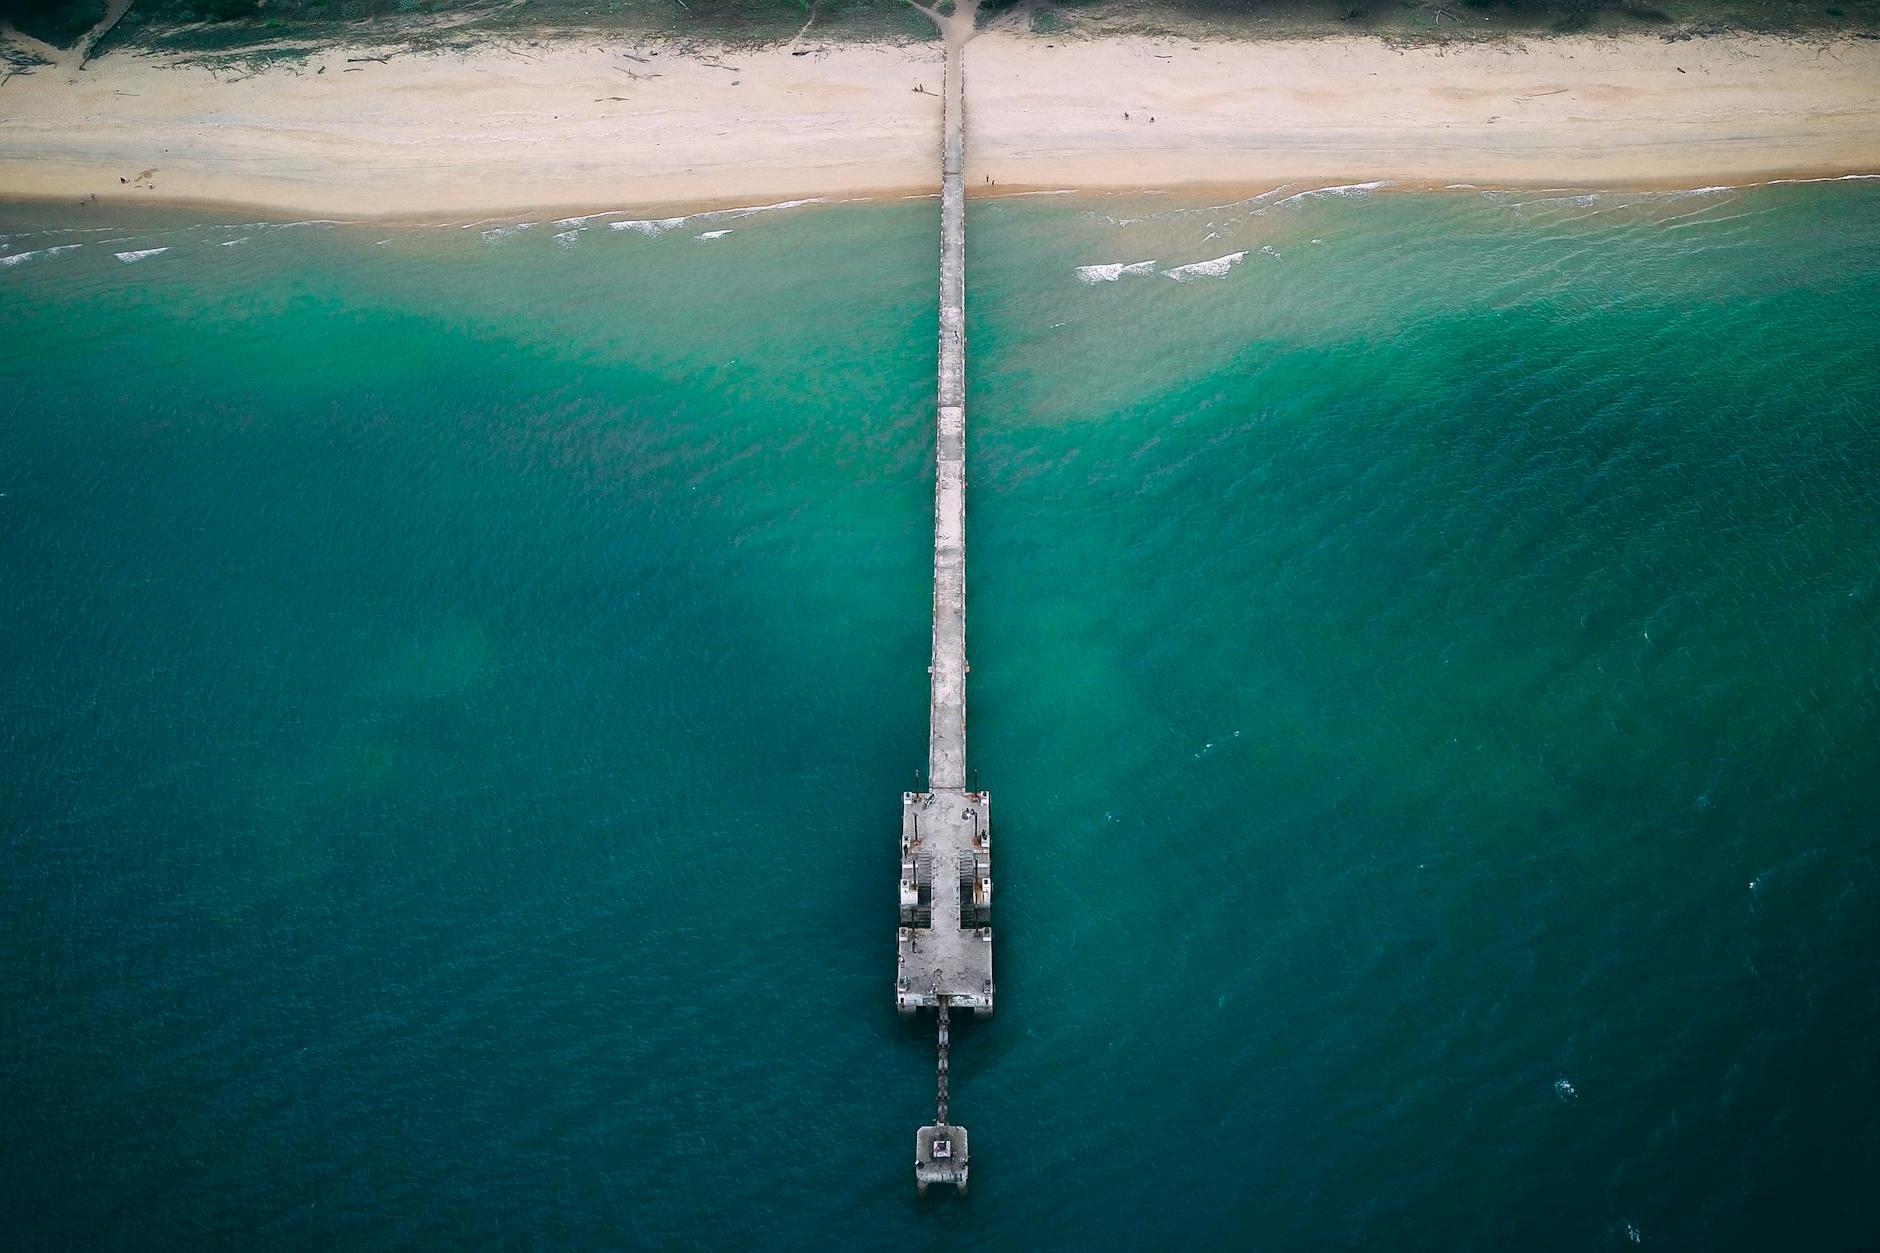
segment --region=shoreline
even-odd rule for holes
[[[0,117],[0,199],[128,204],[395,221],[426,217],[710,210],[797,199],[884,199],[935,194],[940,49],[937,44],[863,44],[730,50],[632,41],[497,46],[376,59],[348,46],[230,80],[189,59],[120,55],[15,77]],[[1365,38],[1194,43],[1155,38],[1052,39],[991,30],[968,42],[968,194],[1189,192],[1244,197],[1277,187],[1383,182],[1404,190],[1477,183],[1494,188],[1674,190],[1880,173],[1880,42],[1735,36],[1685,42],[1584,36],[1408,48]]]
[[[123,209],[175,213],[196,212],[272,226],[313,224],[394,229],[460,228],[517,225],[520,219],[534,219],[530,225],[559,225],[579,219],[684,219],[796,209],[940,199],[938,189],[892,188],[854,195],[803,198],[783,203],[755,204],[748,197],[605,206],[550,204],[467,211],[466,219],[425,210],[326,217],[308,207],[151,196],[81,203],[64,194],[16,194],[0,190],[0,211]],[[1016,185],[967,193],[974,202],[1043,197],[1068,197],[1086,200],[1168,197],[1184,203],[1210,201],[1226,207],[1276,193],[1315,194],[1361,187],[1370,194],[1465,195],[1485,194],[1583,196],[1677,196],[1842,182],[1880,181],[1880,169],[1833,174],[1786,170],[1732,182],[1696,184],[1680,179],[1603,184],[1540,181],[1442,184],[1384,180],[1358,184],[1340,183],[1328,178],[1282,183],[1185,183],[1166,186],[1086,188]]]

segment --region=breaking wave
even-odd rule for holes
[[[0,266],[14,266],[34,258],[54,256],[80,248],[82,244],[68,244],[5,256],[0,256]]]
[[[613,230],[633,230],[646,235],[655,236],[684,225],[687,219],[682,217],[654,220],[631,220],[610,222],[609,227]]]
[[[760,213],[789,209],[815,204],[826,203],[826,198],[816,197],[778,202],[763,205],[704,211],[684,216],[645,220],[640,219],[610,222],[609,227],[615,230],[633,230],[653,237],[690,223],[720,220],[732,220]]]
[[[1337,197],[1363,197],[1374,191],[1390,186],[1389,180],[1376,181],[1305,190],[1290,194],[1272,202],[1269,208],[1276,208],[1326,196]]]
[[[535,227],[539,223],[532,221],[505,226],[489,228],[480,232],[482,239],[488,243],[498,243],[516,234],[528,231]]]
[[[1134,263],[1108,263],[1075,267],[1078,279],[1087,284],[1102,282],[1113,282],[1126,275],[1147,275],[1153,273],[1156,263],[1153,259]]]
[[[563,228],[569,228],[585,226],[590,222],[604,218],[618,216],[626,211],[620,210],[610,210],[591,214],[574,216],[556,220],[553,225]]]
[[[1223,277],[1236,265],[1243,261],[1248,252],[1242,250],[1209,260],[1172,268],[1162,272],[1166,277],[1182,282],[1203,277]]]

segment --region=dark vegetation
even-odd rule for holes
[[[533,36],[576,30],[759,44],[791,40],[806,28],[814,39],[931,39],[932,27],[901,0],[133,0],[130,11],[93,53],[129,46],[208,52],[317,44],[342,38],[448,46],[480,37]],[[1553,32],[1658,30],[1667,34],[1743,31],[1807,33],[1880,31],[1880,0],[1591,0],[985,0],[980,21],[1017,21],[1040,33],[1156,32],[1189,37],[1322,34],[1361,30],[1398,38],[1453,38]],[[106,0],[0,0],[0,16],[24,33],[68,48],[102,17]]]
[[[58,47],[69,47],[102,19],[106,8],[104,0],[0,0],[0,16],[24,33]]]

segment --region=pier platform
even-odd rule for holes
[[[992,952],[989,800],[985,793],[951,789],[903,793],[899,947],[896,986],[896,1009],[904,1015],[946,1003],[957,1008],[970,1008],[980,1017],[992,1014],[994,1003]]]
[[[961,1194],[966,1191],[968,1180],[968,1134],[966,1128],[950,1125],[927,1125],[917,1132],[916,1179],[919,1192],[924,1194],[930,1184],[939,1183],[952,1184]]]

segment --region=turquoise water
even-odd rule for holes
[[[1669,196],[1352,192],[1204,207],[1163,198],[982,201],[970,211],[972,761],[998,815],[1000,1015],[956,1031],[952,1108],[975,1136],[972,1196],[914,1198],[911,1135],[932,1114],[932,1029],[891,1010],[898,800],[924,753],[935,204],[819,206],[669,224],[265,225],[5,209],[0,274],[0,1029],[0,1210],[15,1248],[1336,1248],[1858,1248],[1878,1221],[1880,727],[1880,193],[1850,182]],[[1108,282],[1077,267],[1156,262]]]

